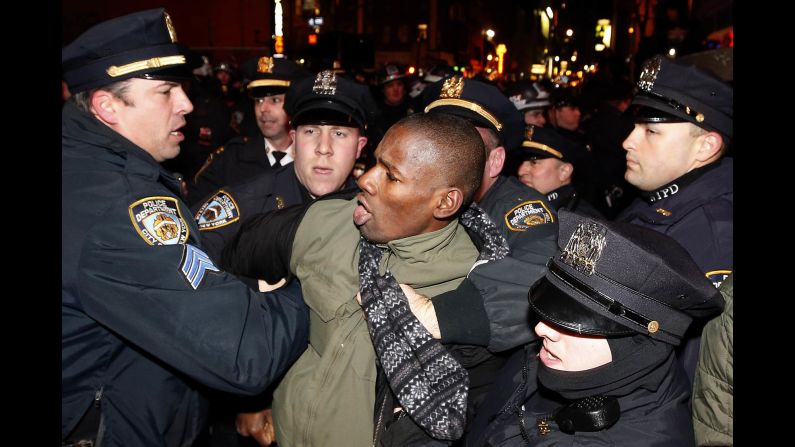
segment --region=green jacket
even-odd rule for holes
[[[724,312],[706,324],[702,335],[699,362],[695,373],[693,395],[693,421],[697,446],[733,446],[733,275],[724,281],[720,288],[725,300]]]
[[[300,222],[292,247],[290,270],[301,282],[304,298],[310,309],[310,342],[308,348],[288,372],[274,393],[273,409],[277,439],[281,447],[316,446],[368,446],[372,444],[376,370],[376,357],[361,308],[355,298],[358,291],[358,248],[360,234],[351,217],[357,204],[355,200],[325,200],[314,203]],[[391,242],[382,247],[389,252],[382,257],[381,274],[388,269],[400,283],[407,283],[426,296],[432,296],[454,289],[465,277],[479,254],[462,225],[455,221],[443,229]]]

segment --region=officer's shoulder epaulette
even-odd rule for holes
[[[209,155],[201,167],[196,173],[193,178],[194,185],[198,182],[199,177],[205,172],[216,158],[222,154],[225,150],[225,146],[221,146],[209,154]]]

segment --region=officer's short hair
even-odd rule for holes
[[[109,84],[100,88],[91,89],[90,91],[82,91],[74,94],[68,99],[71,101],[80,109],[88,113],[91,113],[91,98],[96,91],[103,90],[108,92],[119,98],[127,105],[134,105],[132,101],[126,96],[131,79],[125,80]]]
[[[493,150],[502,145],[499,135],[493,130],[489,128],[483,128],[486,132],[488,136],[484,142],[486,154],[490,153]]]

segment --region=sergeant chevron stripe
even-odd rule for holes
[[[220,271],[203,251],[192,245],[186,243],[181,264],[181,272],[193,289],[198,289],[202,282],[208,270],[218,272]]]

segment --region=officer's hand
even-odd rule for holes
[[[411,287],[404,284],[399,285],[406,296],[409,304],[410,309],[420,322],[429,332],[436,340],[441,338],[439,326],[434,307],[432,301],[427,297],[418,293]]]
[[[251,413],[238,413],[236,420],[236,424],[237,432],[243,436],[250,436],[263,447],[269,446],[276,441],[271,408],[259,412]]]
[[[285,285],[287,279],[283,278],[275,284],[270,284],[264,280],[258,280],[258,287],[260,292],[268,292],[279,288]]]

